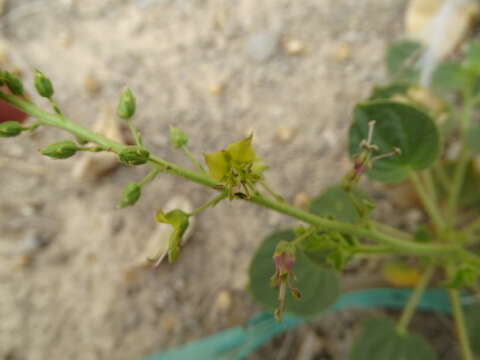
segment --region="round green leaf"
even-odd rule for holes
[[[376,180],[384,182],[400,182],[412,171],[422,170],[430,166],[439,154],[440,140],[438,130],[430,116],[413,106],[391,101],[375,101],[357,105],[354,111],[354,120],[349,133],[349,149],[351,156],[361,151],[359,145],[362,140],[368,138],[368,125],[369,121],[375,121],[372,144],[378,146],[378,151],[373,152],[373,156],[390,152],[397,148],[401,149],[401,154],[378,160],[373,163],[373,167],[366,174]]]
[[[439,92],[449,92],[461,90],[465,88],[468,84],[468,75],[460,64],[452,61],[446,61],[448,62],[441,63],[435,70],[432,77],[432,83],[431,85],[433,89]]]
[[[343,222],[355,223],[359,218],[359,214],[347,192],[339,185],[335,185],[328,188],[321,194],[313,199],[310,204],[309,211],[319,216],[326,217],[332,217]],[[355,189],[352,194],[356,198],[358,202],[366,202],[370,203],[367,196],[359,190]]]
[[[467,327],[468,332],[472,349],[476,354],[480,355],[480,304],[476,303],[478,304],[471,305],[465,308],[465,316]]]
[[[302,316],[308,316],[316,314],[322,311],[334,302],[339,297],[339,284],[338,277],[333,270],[323,269],[315,265],[303,254],[299,250],[296,253],[296,261],[293,267],[293,272],[297,278],[293,285],[301,292],[301,299],[294,299],[288,291],[287,293],[285,311],[289,312]],[[262,243],[256,252],[249,267],[250,291],[258,302],[267,307],[272,309],[278,307],[278,289],[275,289],[270,286],[270,280],[275,271],[274,261],[272,257],[276,246],[279,241],[289,241],[293,240],[295,236],[293,231],[288,230],[274,233],[264,239]]]
[[[437,358],[431,347],[423,338],[413,334],[399,334],[395,328],[394,324],[390,319],[384,318],[373,318],[364,322],[364,325],[359,337],[353,346],[348,360],[432,360]]]
[[[414,69],[415,62],[413,61],[415,56],[422,46],[419,43],[411,40],[400,40],[390,45],[386,52],[385,61],[388,73],[393,76],[398,80],[409,82],[415,82],[418,76],[418,70]]]

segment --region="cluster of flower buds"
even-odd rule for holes
[[[279,305],[274,312],[275,317],[279,322],[281,319],[281,315],[284,309],[287,289],[288,288],[292,296],[298,299],[301,297],[300,292],[296,288],[292,286],[292,282],[294,279],[294,275],[292,270],[296,260],[295,253],[296,249],[294,244],[292,242],[284,241],[280,241],[277,245],[273,257],[275,268],[275,272],[271,279],[271,286],[279,289],[278,296]]]

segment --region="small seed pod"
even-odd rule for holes
[[[118,154],[121,162],[127,165],[139,165],[143,164],[147,162],[149,158],[149,152],[145,149],[139,146],[127,146]]]
[[[125,87],[121,92],[117,108],[117,114],[120,118],[125,119],[130,119],[134,115],[136,107],[136,100],[132,92],[129,88]]]
[[[20,134],[23,130],[22,125],[15,121],[5,121],[7,122],[0,123],[0,137],[14,137]]]
[[[141,186],[136,183],[128,183],[123,190],[122,198],[121,201],[118,206],[119,208],[123,208],[129,206],[134,205],[140,197],[141,195]]]
[[[34,85],[39,95],[46,98],[50,98],[54,95],[54,90],[51,81],[46,77],[45,77],[43,73],[38,70],[35,71]]]
[[[63,159],[68,158],[74,155],[78,149],[77,145],[72,141],[68,140],[66,141],[62,141],[48,145],[48,146],[41,150],[41,153],[46,156],[56,159]]]
[[[4,70],[3,75],[3,80],[5,84],[6,84],[8,88],[14,95],[21,96],[23,95],[23,86],[21,82],[18,77],[11,73]]]
[[[186,145],[188,141],[188,137],[187,136],[183,131],[179,129],[174,127],[170,127],[170,142],[173,147],[177,149],[179,149]]]

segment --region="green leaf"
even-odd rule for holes
[[[480,303],[468,306],[464,309],[467,328],[468,334],[470,338],[470,342],[473,352],[480,356]]]
[[[415,82],[418,77],[418,70],[414,69],[414,65],[413,58],[422,46],[417,42],[409,40],[401,40],[391,44],[386,53],[385,62],[388,73],[396,78],[410,83]]]
[[[333,185],[325,190],[324,192],[312,200],[309,207],[309,211],[319,216],[326,217],[332,217],[340,221],[354,223],[359,219],[359,214],[353,203],[352,199],[344,189],[344,188],[338,185]],[[369,203],[368,196],[356,189],[352,191],[352,195],[358,200],[356,201],[364,204]]]
[[[287,291],[285,311],[289,312],[302,316],[308,316],[316,314],[320,312],[335,302],[339,295],[339,285],[338,278],[334,271],[326,269],[322,269],[310,262],[303,253],[297,251],[295,264],[293,267],[293,272],[297,279],[293,285],[298,288],[302,295],[302,299],[296,299]],[[264,239],[262,243],[255,253],[249,268],[250,290],[255,299],[263,305],[272,309],[276,308],[278,304],[278,291],[270,286],[270,280],[275,271],[275,268],[272,256],[275,250],[276,245],[281,241],[289,241],[293,240],[295,236],[293,231],[280,231],[272,234]]]
[[[463,68],[460,64],[452,61],[448,61],[440,64],[435,70],[432,76],[432,81],[431,85],[433,89],[439,92],[449,92],[461,90],[467,86],[468,78],[467,74]]]
[[[378,86],[374,87],[370,96],[368,100],[374,100],[389,99],[396,95],[405,95],[412,84],[402,83],[393,83],[385,86]]]
[[[362,330],[359,337],[353,346],[348,360],[432,360],[437,358],[431,347],[423,338],[413,334],[399,334],[395,328],[394,324],[390,319],[384,318],[372,318],[364,322]]]
[[[222,181],[228,174],[230,168],[230,164],[225,155],[225,150],[219,152],[207,154],[204,154],[205,163],[206,163],[209,170],[209,173],[212,178],[218,181]]]
[[[391,101],[375,101],[357,105],[354,111],[354,120],[349,132],[349,151],[352,156],[360,151],[359,143],[368,137],[368,124],[371,120],[376,122],[373,133],[372,144],[378,146],[378,151],[373,152],[373,156],[390,152],[397,148],[401,149],[401,154],[378,160],[374,162],[372,167],[366,174],[373,179],[384,182],[399,182],[406,178],[410,172],[422,170],[430,166],[439,155],[440,141],[439,132],[430,116],[413,106]]]
[[[252,146],[252,141],[253,135],[252,135],[239,141],[233,143],[227,146],[226,151],[230,156],[233,162],[239,164],[251,163],[255,160],[256,156]]]

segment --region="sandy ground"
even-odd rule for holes
[[[39,68],[54,81],[59,106],[71,118],[89,127],[101,117],[112,116],[119,89],[127,83],[138,97],[137,123],[151,152],[187,166],[184,156],[168,147],[168,127],[171,123],[187,131],[195,154],[214,151],[254,130],[256,149],[271,167],[267,177],[274,188],[291,200],[301,191],[313,197],[326,185],[336,182],[349,166],[343,147],[353,104],[364,98],[373,84],[384,80],[382,61],[385,44],[401,36],[405,1],[391,0],[263,0],[196,0],[49,0],[9,0],[0,21],[0,39],[9,62],[23,71],[25,81],[30,82],[32,69]],[[0,142],[0,164],[0,359],[117,359],[135,359],[241,323],[259,310],[245,291],[247,283],[246,270],[253,252],[265,234],[293,223],[284,217],[241,202],[225,203],[199,216],[191,239],[178,262],[152,271],[132,271],[132,266],[142,254],[156,226],[152,219],[155,210],[177,194],[186,195],[195,207],[212,195],[200,187],[164,174],[148,186],[136,207],[120,210],[115,208],[124,184],[143,177],[147,169],[121,167],[93,183],[80,182],[71,176],[75,160],[54,161],[41,157],[35,150],[65,135],[49,128],[32,135]],[[325,321],[338,326],[346,335],[337,337],[325,327],[331,356],[317,358],[344,359],[345,346],[354,335],[350,328],[359,316],[346,314]],[[277,358],[281,345],[265,348],[260,358]],[[294,54],[292,40],[306,49],[303,54]]]

